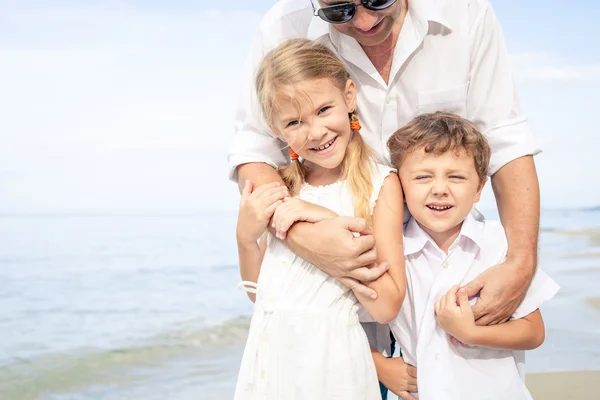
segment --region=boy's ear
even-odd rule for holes
[[[349,79],[348,79],[346,83],[346,86],[344,91],[346,103],[348,110],[348,112],[353,112],[356,108],[356,85],[353,80]]]
[[[480,184],[474,200],[475,203],[479,202],[481,197],[482,191],[488,179],[486,176],[481,182]]]

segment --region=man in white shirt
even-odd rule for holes
[[[474,121],[486,137],[492,148],[490,172],[500,214],[508,239],[508,256],[504,263],[485,272],[467,286],[470,295],[480,291],[480,300],[474,309],[478,323],[484,325],[502,322],[509,318],[521,302],[536,269],[539,216],[539,187],[533,157],[538,152],[525,118],[521,113],[501,29],[488,0],[370,0],[341,4],[337,1],[281,0],[264,16],[251,48],[245,71],[246,79],[236,117],[236,130],[229,156],[230,178],[241,185],[248,179],[258,186],[281,179],[274,168],[289,162],[286,148],[263,123],[254,88],[254,75],[258,64],[266,53],[288,38],[302,37],[325,40],[331,45],[346,64],[358,88],[357,108],[362,125],[361,134],[377,155],[379,162],[389,164],[389,155],[385,144],[390,135],[418,114],[440,110],[454,112]],[[294,252],[348,285],[369,294],[369,289],[359,282],[372,280],[382,273],[381,267],[368,268],[375,259],[374,241],[364,220],[340,217],[315,224],[297,223],[289,232],[286,241]],[[348,231],[360,232],[362,237],[354,238]]]

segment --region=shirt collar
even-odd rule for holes
[[[425,28],[425,22],[432,21],[440,24],[452,31],[452,27],[443,16],[442,7],[445,0],[413,0],[409,2],[409,13],[414,14],[413,20],[418,24],[423,24],[421,28]],[[330,27],[331,24],[324,21],[318,16],[313,16],[308,29],[307,36],[308,39],[314,40],[328,34],[335,36],[338,31]]]
[[[435,22],[445,27],[452,31],[452,27],[444,16],[443,13],[443,8],[446,7],[446,0],[409,0],[409,13],[411,13],[416,24],[420,21],[431,22]]]
[[[428,242],[437,247],[437,246],[433,240],[418,224],[415,219],[411,217],[405,229],[404,236],[404,252],[405,256],[420,252]],[[483,234],[484,222],[475,219],[473,215],[474,211],[470,213],[464,221],[459,234],[455,242],[460,246],[463,238],[467,238],[480,248],[483,246]]]
[[[307,36],[308,39],[314,40],[319,38],[330,33],[330,24],[326,22],[317,16],[313,16],[308,29]],[[311,0],[315,1],[316,4],[316,0]],[[312,7],[311,12],[312,14]]]

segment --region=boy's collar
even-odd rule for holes
[[[411,217],[405,229],[404,236],[404,254],[407,255],[414,254],[420,252],[425,246],[429,242],[437,247],[437,246],[433,240],[418,224],[415,219]],[[469,239],[480,248],[483,246],[483,238],[482,233],[484,226],[484,220],[482,215],[475,209],[467,216],[462,225],[461,230],[457,238],[456,243],[460,244],[461,238],[465,237]]]

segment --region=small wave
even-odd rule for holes
[[[243,344],[247,335],[250,321],[248,317],[240,317],[224,321],[216,325],[196,330],[190,329],[183,329],[158,336],[146,341],[137,346],[101,350],[97,349],[82,349],[75,353],[49,354],[32,359],[20,359],[14,358],[0,368],[0,399],[21,400],[36,400],[49,393],[63,393],[95,385],[135,382],[144,378],[136,370],[155,367],[173,360],[194,357],[201,357],[204,352],[228,348]]]

